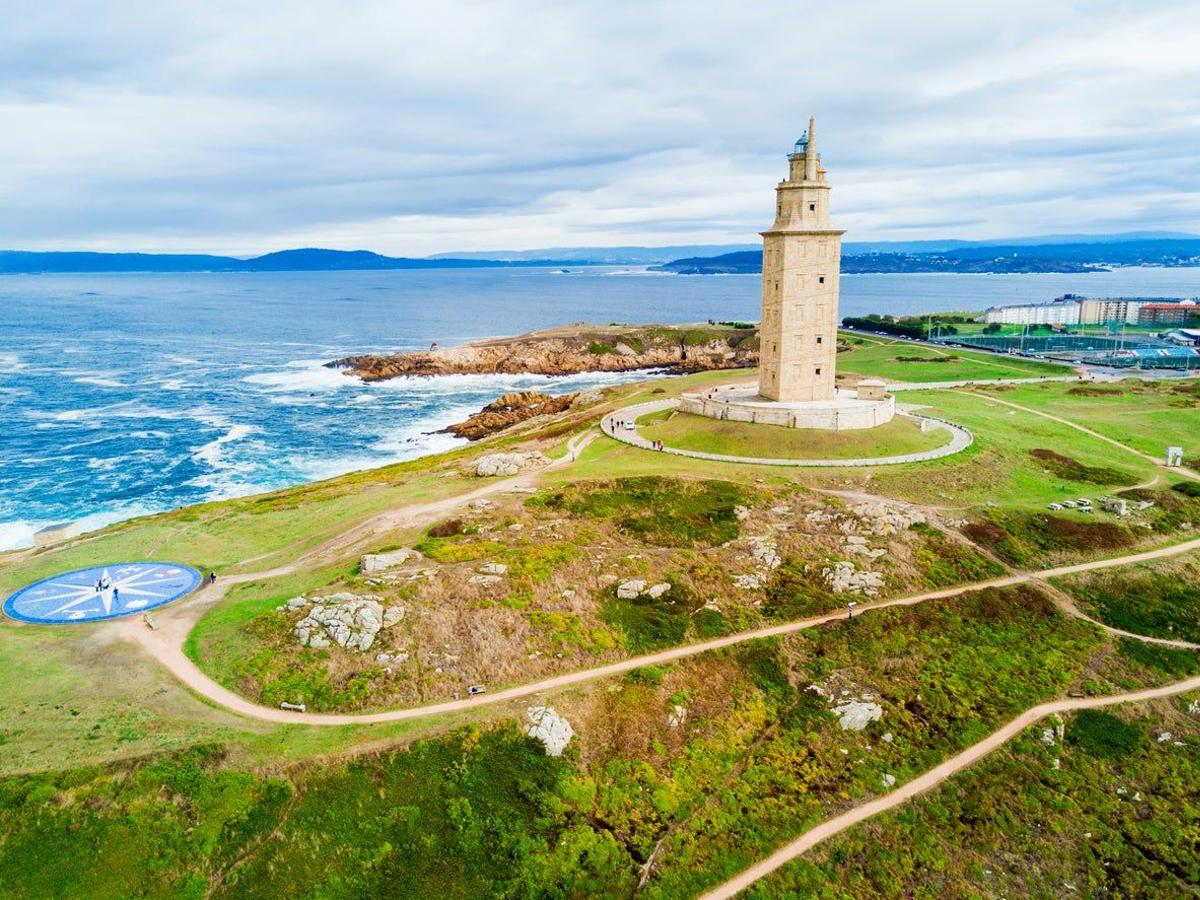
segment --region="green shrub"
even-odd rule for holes
[[[1191,498],[1200,498],[1200,482],[1192,481],[1184,481],[1176,484],[1172,486],[1172,490]]]
[[[1029,455],[1055,477],[1077,482],[1101,485],[1114,485],[1129,484],[1137,479],[1128,473],[1113,468],[1088,466],[1070,457],[1058,453],[1052,450],[1039,448],[1030,450]]]
[[[921,569],[923,580],[926,585],[933,588],[948,587],[966,582],[984,581],[1004,574],[1004,567],[988,556],[972,548],[959,540],[953,540],[937,529],[924,524],[913,525],[913,531],[921,536],[922,542],[915,552],[915,559]]]
[[[766,601],[763,610],[767,617],[790,620],[833,610],[843,606],[844,599],[834,594],[820,573],[821,563],[807,563],[790,557],[776,571],[766,590]]]
[[[1109,713],[1099,710],[1083,710],[1078,712],[1067,730],[1067,743],[1078,747],[1088,754],[1104,759],[1114,759],[1134,753],[1142,745],[1143,733],[1139,726],[1127,723]]]

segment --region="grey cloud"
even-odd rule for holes
[[[104,4],[20,4],[0,39],[0,246],[178,248],[252,252],[302,241],[418,254],[442,249],[593,242],[617,244],[752,240],[770,211],[772,185],[784,172],[784,155],[812,111],[818,115],[821,148],[835,185],[834,206],[859,240],[922,236],[984,237],[1052,230],[1200,228],[1196,147],[1200,131],[1200,9],[1189,3],[1060,5],[1022,0],[967,5],[943,0],[898,5],[886,2],[726,4],[691,2],[532,5],[514,0],[421,6],[384,3],[145,4],[114,0]]]

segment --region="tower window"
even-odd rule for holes
[[[815,374],[819,376],[821,373],[821,369],[822,368],[818,367],[815,370]]]
[[[816,343],[819,344],[817,345],[822,344],[823,340],[822,336],[818,335],[816,338]]]
[[[810,203],[809,206],[809,211],[813,211],[815,212],[816,207],[816,203]]]
[[[819,276],[818,280],[820,284],[824,284],[825,282],[825,276],[821,275],[823,276]]]

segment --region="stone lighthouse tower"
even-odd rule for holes
[[[763,233],[762,303],[760,337],[759,394],[766,399],[783,402],[825,401],[835,398],[836,333],[838,320],[839,274],[842,231],[832,227],[829,209],[830,186],[816,150],[815,121],[810,117],[809,126],[789,156],[789,176],[777,186],[776,219],[771,229]]]

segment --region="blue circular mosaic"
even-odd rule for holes
[[[200,584],[202,577],[200,572],[190,567],[172,563],[146,562],[115,564],[78,570],[47,578],[27,586],[10,595],[3,605],[3,612],[12,618],[33,623],[65,623],[99,621],[141,612],[167,604],[188,594]]]

